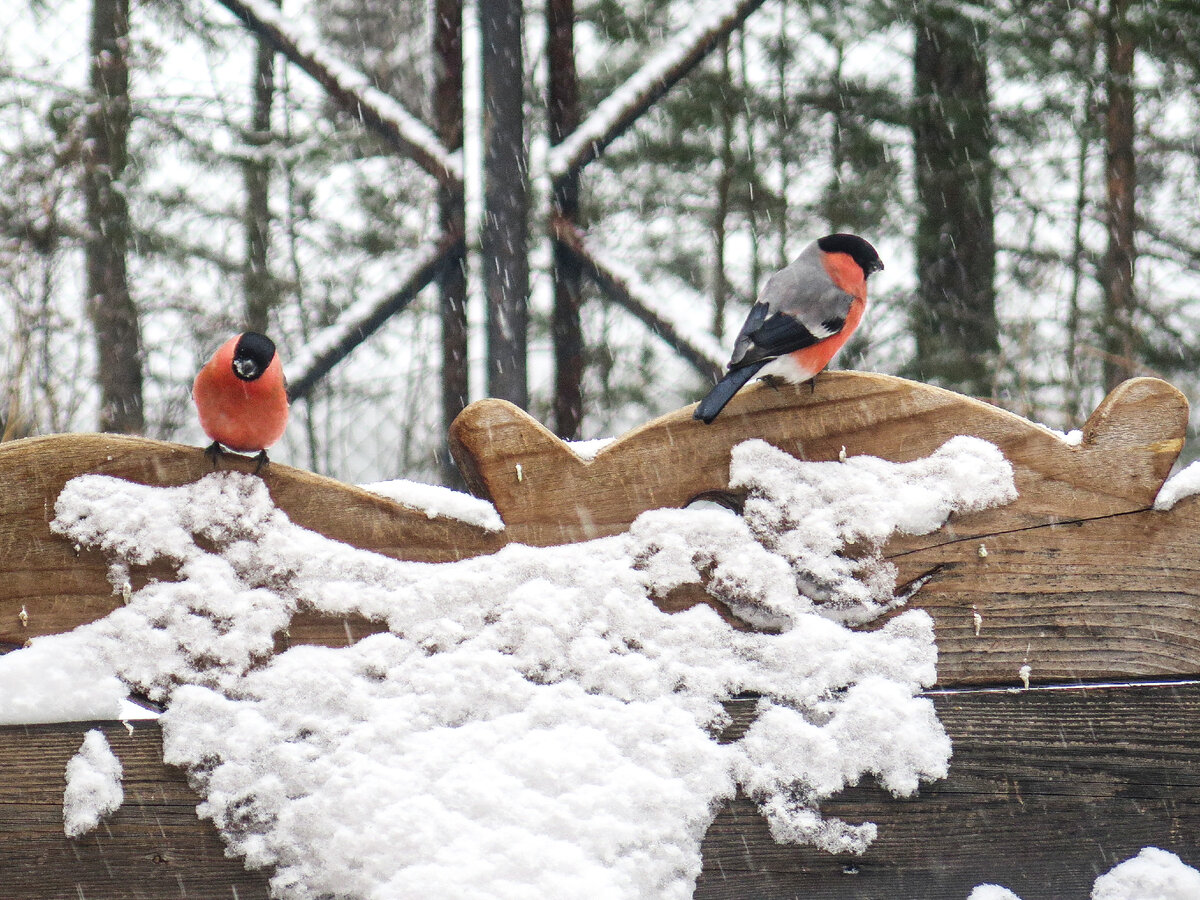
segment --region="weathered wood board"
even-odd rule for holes
[[[497,400],[474,404],[456,421],[451,438],[457,460],[477,493],[494,501],[507,527],[499,534],[402,506],[346,485],[274,463],[263,475],[277,505],[298,523],[328,536],[397,558],[441,562],[492,552],[512,541],[544,546],[621,532],[642,511],[728,491],[729,453],[735,443],[756,436],[804,459],[835,460],[843,449],[903,462],[927,455],[955,434],[972,434],[996,443],[1013,464],[1020,498],[1008,507],[954,518],[934,535],[894,538],[885,549],[904,582],[926,579],[908,605],[925,608],[935,619],[941,686],[1017,685],[1026,664],[1033,683],[1094,686],[1013,692],[969,690],[932,695],[955,746],[950,778],[902,802],[868,786],[849,790],[825,807],[832,815],[880,823],[881,837],[861,859],[775,845],[749,801],[733,801],[710,828],[697,897],[964,897],[978,882],[1000,882],[1027,899],[1086,897],[1095,876],[1148,845],[1164,847],[1200,867],[1200,684],[1182,681],[1200,673],[1200,499],[1192,498],[1163,513],[1149,507],[1182,447],[1188,405],[1175,389],[1155,379],[1134,379],[1113,392],[1086,423],[1079,446],[995,407],[913,382],[862,373],[830,373],[815,388],[756,386],[739,394],[712,427],[696,423],[689,408],[663,417],[619,439],[587,463],[521,411]],[[112,723],[103,726],[126,771],[126,804],[109,823],[77,842],[62,835],[63,769],[83,739],[86,724],[0,728],[0,896],[40,897],[266,897],[266,877],[225,858],[211,826],[195,818],[195,800],[180,772],[163,766],[158,726],[139,723],[132,734]],[[95,619],[117,606],[103,555],[77,550],[48,530],[55,499],[67,479],[90,471],[163,486],[190,482],[212,470],[200,449],[111,435],[43,437],[0,446],[0,650]],[[307,616],[293,620],[287,641],[342,645],[380,627],[370,622]],[[1174,683],[1102,688],[1093,683],[1149,677]],[[134,585],[174,574],[153,568],[134,573]],[[249,471],[254,463],[229,457],[222,465]],[[683,602],[709,599],[697,583]]]
[[[742,798],[730,804],[711,826],[704,842],[705,867],[695,894],[696,900],[795,898],[964,900],[975,885],[996,882],[1026,900],[1088,900],[1095,878],[1150,845],[1174,852],[1188,865],[1200,866],[1200,686],[1192,684],[952,693],[933,696],[938,715],[955,744],[950,775],[945,781],[923,786],[918,799],[897,801],[875,786],[858,786],[823,805],[822,810],[851,822],[872,821],[879,826],[879,837],[861,858],[775,844],[752,803]]]
[[[893,538],[884,552],[897,564],[900,583],[929,578],[911,604],[928,609],[936,620],[941,685],[1017,684],[1017,670],[1028,663],[1037,682],[1189,675],[1200,671],[1200,574],[1192,547],[1200,535],[1200,505],[1192,499],[1165,513],[1148,510],[1182,445],[1188,406],[1177,390],[1156,379],[1136,378],[1115,389],[1086,423],[1082,443],[1073,447],[1046,429],[983,402],[890,376],[844,372],[822,375],[816,388],[754,386],[740,393],[712,426],[703,426],[685,408],[632,431],[586,462],[525,413],[502,401],[482,401],[469,407],[454,425],[451,445],[475,490],[495,503],[507,527],[500,534],[405,507],[340,483],[275,463],[263,474],[274,500],[293,520],[328,536],[397,558],[443,561],[493,552],[508,541],[547,546],[620,531],[647,508],[684,505],[699,494],[728,491],[729,449],[742,440],[758,436],[804,459],[837,459],[841,449],[904,462],[928,454],[957,433],[975,434],[997,444],[1013,464],[1020,498],[1009,506],[955,518],[933,535]],[[0,645],[17,646],[33,635],[62,631],[108,613],[119,601],[107,579],[107,560],[89,551],[78,552],[48,529],[58,491],[75,474],[98,472],[156,484],[184,484],[212,470],[199,449],[113,436],[77,435],[29,439],[0,448]],[[305,614],[293,621],[288,640],[340,646],[379,627],[363,620],[332,620]],[[714,602],[698,584],[670,600]],[[170,577],[170,571],[133,572],[134,588],[148,577]],[[224,464],[249,471],[251,462],[230,457]]]
[[[933,701],[955,747],[949,778],[923,787],[917,799],[897,800],[873,786],[859,786],[826,803],[824,810],[852,822],[873,821],[879,825],[879,839],[863,856],[837,856],[775,843],[752,802],[735,799],[718,814],[704,841],[705,867],[695,893],[696,900],[751,900],[755,898],[909,898],[963,900],[975,884],[1002,883],[1026,900],[1086,900],[1095,877],[1148,845],[1170,850],[1195,868],[1200,862],[1200,683],[1172,685],[934,694]],[[266,876],[223,856],[212,824],[196,819],[193,797],[180,770],[161,764],[161,734],[154,723],[136,723],[132,735],[118,723],[100,725],[125,768],[126,803],[107,823],[79,840],[67,840],[62,833],[63,770],[91,723],[0,729],[0,771],[23,775],[0,779],[0,896],[47,900],[82,895],[116,900],[184,896],[192,900],[223,900],[267,897]],[[735,701],[735,717],[744,723],[753,714],[753,701]]]
[[[86,473],[110,475],[145,484],[174,485],[190,483],[213,471],[213,464],[199,448],[117,435],[85,434],[40,437],[0,444],[0,647],[19,645],[31,637],[64,631],[107,614],[120,603],[107,577],[108,563],[99,553],[75,550],[71,543],[49,531],[56,499],[67,479]],[[501,535],[451,518],[434,517],[349,485],[273,462],[261,474],[275,502],[295,522],[334,539],[395,558],[439,562],[495,551],[506,541]],[[346,643],[346,628],[361,636],[372,629],[366,622],[323,619],[302,614],[291,624],[291,640],[338,645]],[[221,457],[221,468],[252,472],[255,464],[250,458],[227,454]],[[172,573],[159,567],[132,572],[135,589],[148,577],[170,577]]]

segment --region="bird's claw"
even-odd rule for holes
[[[255,456],[256,464],[254,471],[256,475],[260,474],[262,470],[268,467],[270,463],[266,450],[264,449]]]
[[[223,449],[218,441],[215,441],[204,449],[203,453],[210,459],[214,469],[217,467],[219,458],[223,451]]]

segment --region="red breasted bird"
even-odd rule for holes
[[[223,447],[236,452],[257,452],[258,470],[269,463],[266,450],[282,437],[288,418],[288,402],[281,362],[273,341],[260,334],[247,331],[226,341],[202,368],[195,378],[192,393],[203,429],[214,442],[205,451],[215,462]]]
[[[698,405],[693,416],[709,425],[740,388],[756,375],[775,376],[797,384],[812,379],[826,367],[860,323],[866,304],[866,279],[884,267],[874,247],[862,237],[849,234],[831,234],[808,245],[790,265],[771,276],[738,334],[726,375]]]

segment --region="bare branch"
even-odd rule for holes
[[[601,261],[588,249],[579,230],[565,218],[556,215],[551,218],[550,229],[552,237],[577,259],[583,271],[596,285],[608,300],[622,307],[642,322],[702,375],[715,381],[725,373],[725,367],[722,363],[722,350],[711,336],[704,333],[685,334],[686,328],[683,324],[672,320],[664,310],[655,309],[652,301],[630,284],[630,277],[616,273],[614,264]]]
[[[465,252],[465,241],[462,234],[455,234],[428,248],[420,257],[415,268],[399,289],[381,300],[371,302],[359,301],[345,311],[337,321],[320,332],[293,359],[286,369],[290,397],[293,401],[308,395],[316,383],[389,319],[409,305],[424,287],[434,280],[446,266],[456,264]]]
[[[371,85],[363,75],[289,33],[281,13],[270,4],[256,0],[217,0],[253,32],[269,43],[290,61],[319,83],[336,103],[380,137],[401,155],[414,161],[444,185],[456,188],[462,183],[461,163],[458,158],[449,153],[429,128],[393,98]]]
[[[600,155],[605,148],[702,61],[721,40],[739,27],[747,17],[761,6],[765,0],[731,0],[726,9],[679,34],[597,107],[582,124],[549,153],[548,170],[556,181],[569,177]]]

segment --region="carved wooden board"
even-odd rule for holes
[[[730,449],[746,438],[759,437],[807,459],[837,459],[842,448],[903,462],[929,454],[956,433],[974,434],[998,445],[1013,464],[1020,498],[1009,506],[955,518],[934,535],[894,538],[886,549],[904,582],[929,578],[910,604],[928,609],[936,620],[940,684],[1016,684],[1020,667],[1029,664],[1035,683],[1193,674],[1200,670],[1200,574],[1191,548],[1200,538],[1200,506],[1192,499],[1163,514],[1148,509],[1182,445],[1188,406],[1177,390],[1157,379],[1137,378],[1115,389],[1086,423],[1082,444],[1072,447],[1046,429],[998,408],[943,390],[888,376],[844,372],[824,374],[816,387],[749,387],[708,427],[693,420],[688,407],[632,431],[586,462],[529,416],[504,401],[480,401],[465,410],[452,428],[452,449],[476,491],[494,502],[507,526],[501,534],[407,508],[344,484],[274,463],[263,475],[275,501],[293,520],[328,536],[398,558],[440,562],[493,552],[508,541],[546,545],[619,532],[647,508],[684,505],[699,494],[727,491]],[[106,577],[107,561],[88,551],[79,554],[48,529],[56,496],[69,477],[95,471],[153,484],[183,484],[212,470],[199,449],[132,438],[75,434],[0,445],[0,615],[0,643],[15,647],[31,636],[64,630],[108,613],[118,602]],[[339,645],[377,629],[371,622],[303,616],[290,627],[290,641]],[[716,603],[699,584],[673,594],[669,601],[683,608],[696,602]],[[169,571],[134,572],[134,588],[147,577],[170,577]],[[223,464],[249,470],[250,462],[231,458]]]
[[[1195,497],[1164,513],[1149,508],[1182,445],[1188,405],[1173,387],[1152,379],[1134,379],[1112,393],[1085,424],[1082,444],[1070,446],[1045,429],[984,403],[901,379],[855,373],[822,375],[816,389],[757,386],[741,392],[711,427],[680,410],[634,430],[585,463],[535,421],[507,403],[483,400],[462,413],[451,434],[455,455],[476,492],[494,501],[507,527],[499,534],[408,508],[348,486],[275,463],[263,475],[277,505],[305,528],[397,558],[442,562],[492,552],[511,540],[543,546],[620,532],[647,508],[683,505],[700,494],[727,491],[730,448],[756,436],[802,458],[832,460],[844,449],[903,462],[927,455],[955,434],[973,434],[997,444],[1013,464],[1020,498],[1010,506],[954,519],[934,535],[895,539],[885,548],[904,581],[928,578],[909,604],[927,609],[936,621],[941,685],[1017,685],[1019,668],[1029,664],[1033,683],[1071,683],[1154,677],[1176,684],[1122,688],[937,694],[933,699],[956,748],[949,778],[905,803],[863,787],[846,792],[827,808],[834,814],[881,823],[881,840],[859,861],[774,845],[748,800],[734,801],[709,831],[697,897],[961,897],[982,880],[1003,882],[1027,899],[1085,897],[1095,876],[1150,843],[1172,850],[1198,866],[1200,686],[1178,680],[1200,672],[1200,502]],[[163,767],[157,726],[104,727],[126,770],[127,802],[110,823],[76,843],[61,835],[63,772],[87,725],[0,729],[0,872],[21,897],[106,896],[266,897],[266,879],[223,857],[211,826],[194,818],[194,799],[178,771]],[[49,530],[55,498],[68,478],[92,471],[162,485],[187,483],[212,470],[199,449],[130,438],[76,434],[0,445],[0,641],[10,646],[100,617],[117,605],[102,555],[76,550]],[[307,617],[293,621],[289,640],[340,645],[377,628],[373,623]],[[698,583],[682,602],[711,601]],[[171,577],[169,570],[134,572],[137,578]],[[231,459],[223,464],[248,471],[253,463]]]

